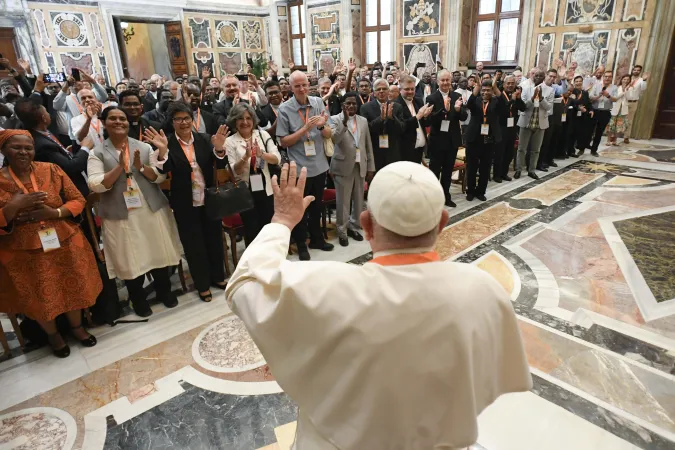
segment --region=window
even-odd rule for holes
[[[362,41],[362,53],[368,66],[378,61],[384,64],[388,61],[393,61],[391,45],[391,29],[390,25],[391,17],[391,0],[361,0],[362,22],[362,29],[365,37]]]
[[[475,33],[473,43],[473,62],[482,62],[486,65],[513,65],[517,64],[520,25],[522,14],[522,0],[476,0]]]
[[[306,13],[303,0],[293,1],[288,3],[290,15],[289,27],[292,59],[297,69],[305,70],[307,65],[308,51],[305,36],[305,21]]]

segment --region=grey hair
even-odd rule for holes
[[[388,90],[389,88],[389,83],[383,78],[378,78],[373,84],[373,89],[375,90],[379,84],[385,84]]]
[[[259,123],[258,118],[254,109],[250,104],[241,102],[231,108],[228,115],[227,120],[227,124],[230,130],[236,130],[236,122],[244,117],[244,113],[248,112],[253,122],[253,128],[257,128]]]
[[[505,83],[508,79],[513,78],[515,81],[516,77],[516,76],[512,74],[507,75],[504,79],[504,81]]]
[[[445,69],[443,69],[437,73],[437,78],[439,78],[443,75],[447,73],[448,74],[452,76],[452,74],[449,70]]]
[[[94,94],[92,90],[84,88],[79,91],[78,90],[77,97],[78,99],[81,103],[81,96],[83,92],[89,92],[93,94]]]
[[[328,77],[324,77],[320,79],[319,79],[317,83],[317,85],[321,85],[325,83],[327,83],[330,85],[332,85],[332,81]]]

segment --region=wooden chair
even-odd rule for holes
[[[98,261],[105,264],[104,250],[100,247],[100,239],[97,226],[92,211],[96,209],[96,204],[100,198],[100,194],[91,192],[87,199],[85,210],[86,219],[93,240],[95,244],[94,249]],[[187,293],[187,286],[182,261],[182,259],[178,265],[178,270],[181,286],[183,293]],[[87,315],[87,319],[91,324],[91,315],[88,308],[85,313]]]
[[[7,313],[8,316],[21,347],[21,348],[25,348],[25,342],[20,329],[16,314]],[[10,348],[1,321],[0,323],[0,342],[3,348],[4,352],[0,357],[0,360],[8,359],[11,355]]]
[[[234,269],[236,269],[238,262],[238,254],[236,245],[237,243],[236,239],[239,232],[244,226],[240,214],[236,214],[222,219],[223,234],[226,268],[229,273],[229,263],[227,255],[228,244],[225,238],[226,233],[230,239],[230,243],[229,247],[231,250]]]
[[[462,193],[466,193],[466,160],[465,151],[466,151],[464,147],[459,147],[458,152],[453,170],[453,172],[458,171],[458,180],[452,182],[459,184],[461,183],[462,189]]]

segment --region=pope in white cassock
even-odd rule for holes
[[[313,197],[303,198],[306,169],[297,174],[295,163],[282,168],[280,187],[274,179],[275,216],[244,253],[226,291],[226,299],[245,324],[280,386],[300,406],[295,450],[405,450],[464,449],[477,441],[477,416],[501,394],[530,390],[532,382],[510,297],[492,277],[472,265],[442,261],[433,249],[438,235],[448,221],[441,184],[427,168],[410,162],[396,162],[379,171],[369,187],[368,209],[361,214],[361,223],[375,258],[362,266],[338,262],[290,262],[286,258],[291,231],[300,220]]]

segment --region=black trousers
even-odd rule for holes
[[[171,287],[169,271],[169,267],[162,268],[154,269],[149,272],[153,278],[153,283],[158,300],[164,302],[170,299],[171,291]],[[145,279],[145,274],[131,280],[124,280],[129,294],[129,298],[134,306],[147,305],[147,295],[143,287]]]
[[[404,161],[408,161],[413,162],[419,164],[421,164],[424,151],[424,147],[417,147],[419,148],[407,149],[402,149],[401,158]]]
[[[316,198],[309,206],[306,211],[303,219],[292,231],[292,235],[299,249],[306,246],[307,231],[309,231],[311,243],[322,244],[324,239],[321,227],[321,220],[323,193],[326,182],[326,177],[327,171],[318,175],[311,177],[307,177],[304,193],[305,196],[311,195]]]
[[[577,150],[582,151],[590,147],[593,132],[596,122],[595,118],[591,118],[587,112],[580,117],[578,116],[575,118],[574,129]]]
[[[493,176],[498,176],[502,178],[508,175],[509,167],[515,156],[515,142],[518,136],[518,132],[519,128],[517,126],[511,127],[502,126],[502,141],[496,145],[501,147],[501,155],[497,156],[497,152],[495,152],[493,172]]]
[[[274,203],[272,195],[268,196],[265,190],[252,192],[254,203],[254,208],[240,213],[244,226],[244,238],[247,247],[256,238],[262,228],[266,225],[270,223],[274,212]]]
[[[222,283],[225,279],[223,242],[222,237],[222,226],[220,220],[213,220],[208,217],[204,205],[183,210],[174,209],[174,214],[185,255],[195,287],[200,292],[208,291],[212,283]]]
[[[560,117],[557,117],[558,121],[554,119],[554,114],[549,117],[549,128],[545,129],[544,138],[540,149],[540,153],[538,161],[538,166],[541,166],[545,164],[550,165],[555,154],[555,149],[560,138],[560,132],[561,128]]]
[[[594,117],[596,121],[594,129],[594,135],[591,147],[591,152],[593,153],[597,152],[603,133],[609,122],[611,118],[611,111],[607,110],[595,110]]]
[[[430,159],[429,168],[437,178],[440,176],[440,181],[445,195],[446,201],[451,199],[450,189],[452,173],[457,155],[458,148],[452,144],[450,137],[448,136],[446,139],[445,143],[449,144],[439,148],[435,146],[430,153]],[[434,137],[432,139],[439,139],[443,139],[439,137]]]
[[[560,158],[566,158],[568,154],[569,145],[569,141],[571,137],[573,140],[573,135],[571,135],[569,130],[573,127],[573,120],[569,117],[573,114],[569,113],[566,118],[566,122],[561,123],[560,138],[555,144],[555,157]]]
[[[466,151],[467,159],[467,193],[474,195],[485,195],[488,183],[493,151],[495,145],[501,145],[497,143],[486,144],[481,141],[482,136],[479,136],[476,141],[468,143]],[[476,177],[478,171],[479,173],[478,183],[476,185]]]

